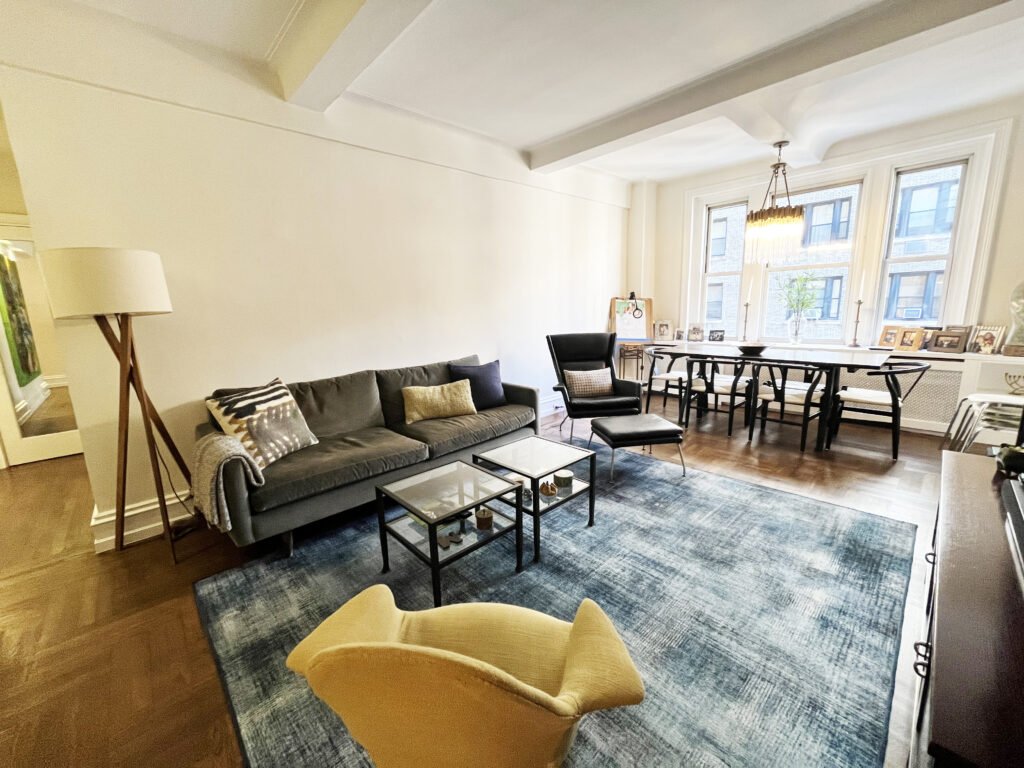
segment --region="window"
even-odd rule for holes
[[[740,284],[743,265],[744,236],[747,208],[746,204],[731,204],[708,209],[706,222],[707,230],[703,292],[704,310],[703,314],[705,330],[725,330],[727,337],[736,337],[740,312]]]
[[[764,337],[769,338],[784,338],[788,335],[787,322],[791,313],[785,302],[785,289],[795,277],[809,275],[815,299],[813,307],[804,314],[811,321],[804,326],[803,339],[810,341],[841,341],[844,335],[842,323],[846,297],[845,286],[849,278],[854,242],[854,229],[862,185],[858,182],[796,194],[791,197],[793,203],[805,205],[805,228],[802,246],[784,266],[771,266],[768,271],[768,288]]]
[[[850,197],[840,200],[810,204],[805,207],[805,231],[803,241],[804,247],[823,245],[849,239],[851,202]]]
[[[891,213],[891,230],[886,252],[883,285],[884,321],[919,324],[925,322],[939,323],[942,316],[945,278],[952,256],[953,236],[959,208],[960,185],[967,162],[960,162],[911,171],[898,171],[896,179],[895,209]]]
[[[726,249],[728,226],[726,218],[717,218],[712,221],[710,232],[710,245],[709,256],[713,258],[718,258],[726,255]]]
[[[723,318],[723,307],[724,287],[722,283],[709,283],[707,287],[707,291],[706,312],[705,316],[707,321],[721,321]]]

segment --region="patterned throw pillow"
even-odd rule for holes
[[[295,400],[279,377],[265,386],[236,391],[219,397],[207,399],[206,405],[224,432],[239,439],[261,469],[283,457],[302,448],[319,443],[310,430]]]
[[[402,388],[407,425],[423,420],[473,414],[477,413],[472,397],[470,380],[465,379],[451,383],[430,387],[410,386]]]
[[[581,371],[563,370],[565,383],[571,398],[585,398],[605,396],[614,394],[611,372],[610,367],[601,369]]]

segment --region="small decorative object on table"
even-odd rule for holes
[[[560,493],[566,493],[571,492],[574,476],[573,472],[567,469],[563,469],[555,472],[553,476],[554,483]]]
[[[539,490],[542,496],[551,498],[550,497],[557,495],[558,489],[554,482],[546,481],[540,484]]]
[[[714,330],[709,330],[708,335],[708,341],[713,342],[723,342],[725,339],[725,331],[720,329]]]
[[[1024,374],[1005,373],[1004,377],[1010,391],[1010,394],[1019,395],[1024,395]]]
[[[476,526],[478,530],[491,530],[493,525],[493,511],[484,505],[476,510],[475,514],[476,522]]]
[[[745,343],[738,345],[738,349],[745,355],[760,355],[767,347],[767,345],[759,343]]]

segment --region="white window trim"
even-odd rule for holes
[[[850,292],[843,317],[844,341],[851,339],[857,298],[864,298],[859,336],[861,343],[872,343],[883,313],[880,282],[895,193],[897,171],[968,159],[959,199],[960,208],[942,317],[943,324],[977,324],[988,272],[1013,123],[1010,118],[924,138],[851,153],[807,169],[793,168],[790,175],[793,193],[860,181],[862,189],[853,235],[854,245],[850,266]],[[703,262],[706,246],[708,208],[747,201],[748,210],[760,209],[766,173],[685,190],[679,295],[680,327],[702,322]],[[751,295],[747,339],[759,338],[763,332],[763,308],[767,284],[765,268],[745,264],[740,285],[741,306]],[[866,296],[855,295],[864,280]],[[740,316],[738,333],[743,334],[743,320]]]

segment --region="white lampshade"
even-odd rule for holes
[[[170,313],[172,308],[160,256],[155,252],[140,250],[86,247],[48,250],[40,253],[53,317],[57,319],[77,318],[117,314],[141,315]]]

